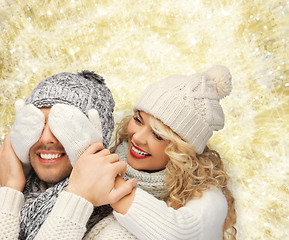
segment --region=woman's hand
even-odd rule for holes
[[[132,204],[133,201],[135,196],[136,188],[132,188],[134,189],[128,194],[122,198],[118,201],[110,204],[113,209],[117,212],[123,214],[123,215],[126,214]],[[117,189],[123,186],[126,182],[125,180],[120,177],[117,177],[116,180],[115,188]]]
[[[126,182],[116,189],[115,186],[115,180],[117,176],[124,175],[126,168],[126,162],[120,162],[117,154],[111,154],[108,149],[105,149],[101,143],[93,143],[88,148],[80,157],[77,161],[72,171],[66,191],[76,194],[88,200],[95,206],[99,206],[117,202],[126,195],[130,193],[136,184],[136,180],[132,179]]]
[[[16,155],[11,145],[10,140],[10,133],[8,133],[4,140],[4,142],[0,149],[0,185],[3,187],[9,187],[22,192],[24,188],[25,182],[25,178],[24,173],[21,162],[20,161]]]

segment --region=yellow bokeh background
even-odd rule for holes
[[[216,0],[174,0],[142,1],[116,0],[91,1],[61,0],[40,1],[0,0],[0,126],[1,142],[14,120],[14,101],[20,98],[25,99],[38,82],[51,75],[62,71],[75,72],[85,69],[93,70],[103,76],[111,90],[116,101],[115,118],[117,122],[127,113],[147,85],[173,74],[190,74],[204,70],[214,64],[225,64],[231,71],[233,78],[233,90],[230,96],[221,101],[227,118],[225,128],[214,135],[208,144],[221,154],[226,168],[231,178],[231,189],[236,199],[238,240],[257,239],[289,239],[289,160],[289,71],[288,67],[289,51],[289,1],[241,0],[222,1]]]

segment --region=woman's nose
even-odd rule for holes
[[[139,145],[137,146],[145,145],[147,142],[147,140],[149,136],[148,129],[144,126],[140,128],[133,134],[133,136],[132,137],[135,144]]]

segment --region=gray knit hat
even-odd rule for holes
[[[38,84],[26,101],[26,104],[32,104],[39,108],[46,107],[52,107],[55,103],[60,103],[72,105],[78,108],[87,116],[90,109],[96,109],[98,112],[102,127],[103,143],[105,147],[108,147],[114,126],[114,122],[113,113],[115,104],[110,90],[105,84],[104,79],[99,75],[91,71],[85,70],[77,74],[64,72],[50,76]]]
[[[186,141],[194,146],[196,153],[201,154],[205,147],[209,138],[213,135],[213,131],[219,130],[223,128],[225,119],[223,111],[219,101],[222,98],[230,94],[232,88],[231,79],[231,75],[227,67],[220,66],[214,66],[204,72],[188,76],[182,75],[172,76],[162,80],[148,87],[134,107],[134,111],[140,110],[150,114],[160,120]]]

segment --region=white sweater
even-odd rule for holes
[[[141,189],[137,189],[134,201],[127,214],[123,215],[113,211],[115,219],[111,216],[107,217],[97,224],[101,223],[104,228],[100,229],[97,226],[91,230],[86,239],[103,240],[123,239],[124,240],[140,239],[157,240],[175,240],[179,239],[196,240],[221,240],[223,235],[223,226],[227,213],[227,202],[223,194],[219,189],[213,187],[205,192],[202,198],[190,201],[182,208],[175,210],[169,207],[162,201],[155,198],[151,195]],[[126,231],[127,228],[130,232]]]
[[[20,211],[24,203],[24,197],[23,193],[8,187],[0,187],[0,239],[18,239],[18,235],[20,230]]]
[[[150,239],[167,240],[186,239],[191,240],[195,239],[202,240],[222,240],[223,226],[227,213],[228,205],[225,197],[219,189],[213,187],[203,194],[202,198],[194,200],[190,200],[185,206],[176,210],[167,206],[165,202],[157,199],[141,189],[137,189],[134,201],[126,214],[124,215],[114,212],[114,215],[120,224],[121,224],[139,239]]]
[[[167,239],[180,239],[217,240],[222,239],[222,231],[225,218],[227,214],[227,200],[219,189],[213,187],[204,193],[202,198],[190,201],[182,208],[175,210],[167,206],[165,202],[157,199],[141,189],[137,189],[133,203],[125,215],[114,212],[114,217],[111,215],[101,221],[88,233],[84,239],[103,239],[107,240],[128,239]],[[78,196],[64,191],[59,197],[52,211],[41,228],[35,239],[56,239],[61,240],[67,239],[71,240],[81,239],[85,232],[85,226],[93,209],[92,204]],[[10,188],[2,187],[0,190],[0,239],[18,239],[20,220],[20,211],[24,201],[22,193]]]
[[[85,226],[93,210],[93,205],[85,199],[71,193],[66,192],[62,192],[48,217],[40,229],[35,239],[41,240],[48,239],[57,239],[62,240],[67,239],[82,239],[83,236],[86,230]],[[23,193],[8,187],[0,187],[0,239],[18,240],[18,237],[20,229],[20,215],[21,209],[24,203],[24,197]]]

